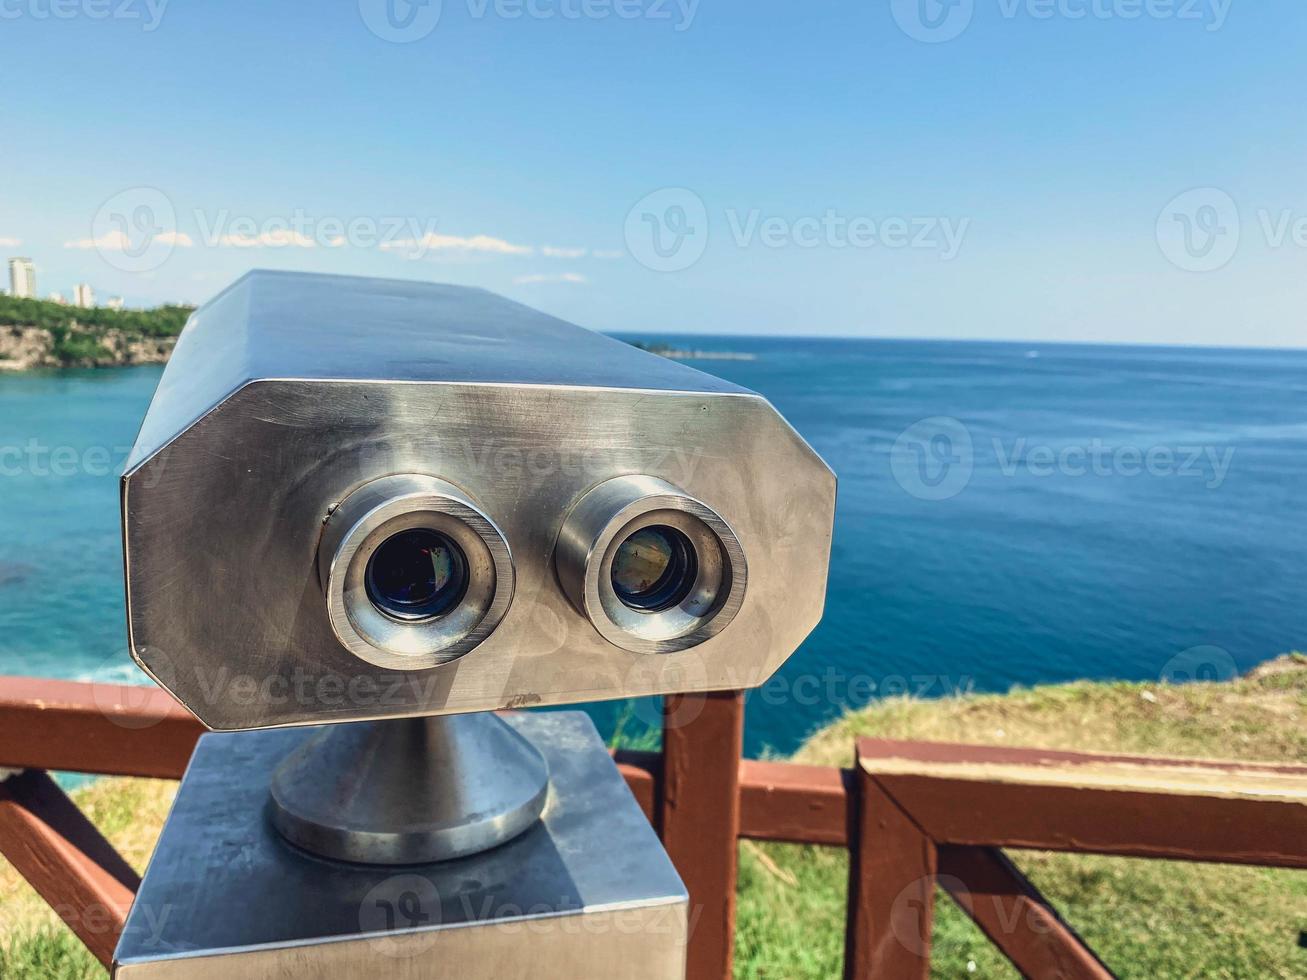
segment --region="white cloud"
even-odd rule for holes
[[[545,246],[541,250],[542,255],[548,257],[572,259],[584,257],[588,251],[585,247],[567,247]]]
[[[609,260],[622,258],[627,254],[621,249],[601,250],[596,249],[592,252],[593,258]]]
[[[289,229],[271,229],[255,235],[231,234],[220,236],[217,241],[220,246],[241,248],[272,247],[276,248],[292,246],[302,248],[311,248],[316,246],[316,242],[311,238],[299,232]]]
[[[124,251],[139,248],[139,243],[133,243],[129,236],[120,230],[113,230],[97,238],[86,238],[65,242],[63,247],[69,249],[111,251]],[[194,243],[188,234],[174,230],[160,232],[151,236],[149,244],[171,245],[177,247],[191,247]]]
[[[450,251],[475,252],[509,255],[529,255],[535,252],[531,246],[514,244],[502,239],[486,235],[478,235],[466,237],[429,232],[417,239],[382,241],[379,246],[382,250],[402,250],[420,254],[430,251]]]
[[[0,237],[0,247],[17,247],[21,245],[21,240],[13,237]]]
[[[535,274],[520,276],[514,279],[514,283],[521,285],[530,284],[555,283],[567,283],[580,284],[587,283],[588,279],[584,275],[569,272],[560,274]]]

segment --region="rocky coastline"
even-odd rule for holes
[[[128,333],[114,328],[92,331],[71,330],[60,340],[51,330],[34,326],[2,325],[0,329],[0,372],[14,372],[45,368],[110,367],[146,364],[161,364],[166,362],[176,342],[176,337],[151,337]]]

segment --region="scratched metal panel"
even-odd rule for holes
[[[480,289],[420,282],[259,270],[247,274],[197,311],[180,339],[169,370],[164,374],[130,468],[248,381],[270,378],[439,381],[627,387],[660,390],[743,391],[737,386]]]

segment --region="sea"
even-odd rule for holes
[[[1085,678],[1175,682],[1227,678],[1307,642],[1307,352],[1004,343],[639,335],[633,339],[750,357],[688,362],[764,394],[826,460],[840,480],[825,618],[775,678],[748,696],[745,751],[754,756],[791,753],[809,733],[848,709],[893,696],[948,697]],[[126,654],[116,481],[162,368],[136,367],[0,375],[0,673],[147,683]],[[587,706],[605,734],[638,738],[657,721],[657,704],[644,702]]]

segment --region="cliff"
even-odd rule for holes
[[[34,326],[0,325],[0,371],[20,371],[38,368],[122,366],[140,364],[165,363],[176,341],[176,337],[150,337],[111,328],[93,332],[73,328],[60,332]]]

